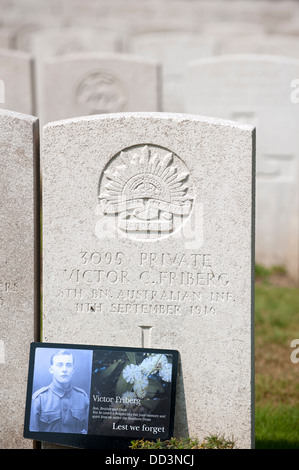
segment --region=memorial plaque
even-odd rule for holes
[[[176,380],[178,355],[176,351],[134,348],[120,348],[63,344],[31,343],[24,436],[32,439],[83,448],[123,448],[128,449],[133,439],[170,439],[173,433]]]
[[[251,126],[189,115],[158,113],[119,113],[50,123],[43,129],[43,342],[71,342],[129,347],[178,349],[183,364],[178,375],[177,409],[174,432],[176,436],[196,436],[200,439],[211,433],[235,435],[239,447],[251,447],[252,416],[252,313],[254,245],[252,203],[254,183],[253,168],[254,130]]]
[[[0,448],[32,448],[32,443],[23,439],[23,429],[27,375],[27,346],[38,337],[39,298],[39,225],[39,179],[38,122],[37,118],[0,109],[1,149],[0,170],[1,204],[0,229],[0,381]]]

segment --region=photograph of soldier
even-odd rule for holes
[[[48,376],[48,384],[33,391],[30,418],[30,431],[43,432],[54,432],[83,434],[87,434],[88,430],[89,402],[89,396],[91,369],[92,351],[82,350],[68,350],[64,349],[56,350],[44,348],[40,348],[40,361],[37,353],[35,363],[35,382],[40,384],[42,377],[45,381]],[[46,367],[45,360],[49,360]],[[83,388],[82,381],[84,379]],[[81,386],[77,386],[78,382]]]

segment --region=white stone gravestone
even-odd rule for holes
[[[32,57],[28,54],[23,52],[5,49],[0,49],[0,79],[3,81],[5,89],[5,101],[0,103],[0,108],[26,114],[33,114],[34,110],[33,73],[33,62]]]
[[[160,90],[161,86],[160,65],[155,61],[127,54],[103,54],[89,53],[48,59],[41,64],[40,71],[39,115],[43,124],[57,120],[95,114],[129,111],[160,111]]]
[[[65,28],[41,30],[31,36],[31,40],[30,49],[37,61],[45,60],[45,58],[77,53],[92,52],[119,52],[122,50],[121,37],[115,32],[107,30],[102,30],[98,28],[76,27],[65,27]]]
[[[162,110],[168,112],[184,112],[184,103],[182,87],[183,78],[187,63],[192,60],[212,56],[215,52],[216,42],[212,37],[204,36],[198,33],[192,33],[181,31],[162,31],[132,35],[128,42],[128,48],[131,53],[157,60],[162,64],[163,83],[162,90]]]
[[[32,448],[32,441],[23,439],[23,428],[26,397],[28,365],[30,342],[38,340],[39,284],[39,236],[38,215],[39,198],[38,185],[39,177],[38,120],[34,117],[0,109],[1,170],[0,174],[1,200],[0,235],[0,384],[0,449]]]
[[[38,104],[43,87],[42,62],[49,58],[54,57],[61,58],[66,55],[81,54],[93,52],[110,53],[121,52],[123,47],[120,35],[113,31],[107,30],[102,30],[98,28],[76,27],[61,27],[61,28],[41,30],[31,35],[30,44],[30,49],[35,60],[35,85]],[[40,109],[38,106],[38,113]]]
[[[203,439],[210,433],[234,435],[238,447],[251,447],[254,426],[252,393],[253,381],[253,268],[254,264],[253,173],[254,128],[243,124],[188,115],[160,113],[119,113],[48,123],[43,132],[43,341],[52,342],[178,349],[181,355],[181,370],[178,381],[176,436],[196,436]]]
[[[299,104],[294,103],[291,96],[296,93],[296,89],[291,86],[299,76],[299,61],[290,58],[249,54],[247,55],[229,55],[190,63],[186,85],[186,109],[192,113],[198,113],[225,118],[252,124],[257,127],[257,183],[256,262],[266,266],[283,266],[295,281],[299,283],[299,134]]]
[[[226,55],[227,54],[262,54],[291,57],[299,59],[299,36],[298,38],[286,35],[278,34],[244,34],[237,39],[233,37],[224,38],[218,46],[218,53]]]

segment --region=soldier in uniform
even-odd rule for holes
[[[49,370],[53,377],[51,384],[38,390],[33,394],[31,410],[30,427],[30,431],[49,432],[76,433],[87,434],[88,418],[89,400],[85,391],[72,385],[72,379],[74,371],[74,360],[72,354],[66,350],[60,350],[52,356]]]

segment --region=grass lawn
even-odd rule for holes
[[[257,406],[256,415],[256,449],[299,449],[299,406],[283,405],[278,405],[274,406],[270,405],[265,405],[263,406]]]
[[[291,340],[299,338],[299,289],[291,285],[282,273],[262,271],[258,268],[256,272],[255,346],[256,354],[255,360],[256,376],[256,449],[299,449],[299,363],[291,362]]]

